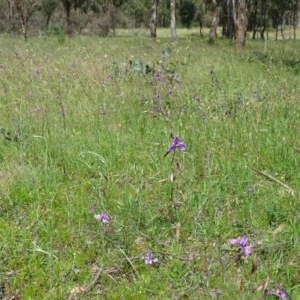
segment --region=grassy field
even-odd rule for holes
[[[210,47],[204,37],[179,31],[179,45],[174,49],[166,33],[155,43],[143,34],[104,38],[86,37],[66,38],[62,35],[30,39],[26,44],[18,37],[0,36],[0,237],[0,299],[262,299],[264,294],[269,299],[276,299],[274,288],[285,289],[293,299],[300,299],[300,245],[299,241],[300,227],[300,126],[299,41],[248,41],[245,51],[235,52],[231,42],[217,39],[216,45]],[[246,236],[251,249],[251,255],[243,255],[244,244],[238,247],[228,241]],[[164,156],[176,135],[187,145],[185,150],[178,149]]]

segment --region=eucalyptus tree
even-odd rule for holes
[[[265,40],[265,33],[268,29],[269,20],[269,16],[270,2],[267,0],[261,0],[261,4],[260,2],[261,8],[260,7],[261,12],[261,16],[260,21],[261,19],[260,26],[260,35],[261,39]]]
[[[152,3],[151,7],[150,22],[149,26],[150,30],[150,37],[152,38],[156,38],[157,36],[157,12],[158,8],[159,0],[153,0]]]
[[[217,28],[219,20],[218,8],[217,4],[217,0],[211,0],[211,10],[212,14],[210,30],[209,34],[209,38],[208,42],[211,44],[213,44],[214,43],[217,36]]]
[[[270,15],[272,20],[272,24],[273,26],[276,30],[276,38],[277,40],[278,30],[279,25],[281,28],[282,38],[284,38],[283,31],[283,27],[286,25],[291,26],[289,27],[293,29],[292,37],[293,35],[293,39],[296,39],[296,30],[299,24],[300,2],[300,0],[290,0],[284,1],[276,0],[272,0],[270,6]]]
[[[248,31],[252,31],[252,39],[256,38],[258,33],[260,33],[260,37],[265,40],[265,32],[267,31],[269,23],[270,10],[273,4],[271,4],[278,0],[248,0]],[[277,13],[281,13],[279,12],[281,11],[276,8]]]
[[[157,22],[158,26],[162,26],[162,27],[166,28],[170,26],[170,1],[168,0],[161,0],[159,4],[158,16]]]
[[[246,35],[248,22],[246,0],[224,0],[220,3],[222,10],[221,19],[221,23],[223,28],[222,31],[223,37],[230,38],[230,39],[234,38],[236,47],[241,48],[245,46]],[[217,0],[211,0],[212,14],[213,15],[211,28],[209,40],[210,43],[213,43],[215,37],[217,20],[218,13],[217,8],[218,4],[219,4]]]
[[[286,12],[289,1],[275,0],[248,0],[247,11],[248,9],[248,32],[252,31],[252,37],[254,40],[259,32],[261,39],[265,39],[265,33],[268,32],[268,28],[271,21],[273,26],[276,30],[276,40],[278,33],[278,28],[280,24],[283,24],[283,18]]]
[[[204,22],[204,18],[206,10],[205,0],[200,0],[199,2],[198,0],[198,5],[196,5],[196,10],[195,21],[197,21],[199,25],[200,33],[201,37],[202,35],[202,30]]]
[[[260,1],[258,0],[249,0],[248,3],[248,31],[252,31],[252,39],[254,39],[256,38],[256,34],[258,27],[259,8],[258,2]]]
[[[142,1],[138,0],[131,0],[129,1],[125,1],[120,8],[122,13],[123,13],[126,21],[126,26],[132,27],[134,28],[138,27],[147,20],[148,20],[147,16],[149,15],[149,11],[148,7],[150,2],[150,0],[146,0]]]
[[[170,11],[171,25],[170,23],[171,35],[172,41],[174,45],[177,45],[178,42],[178,38],[176,28],[176,0],[170,0]]]
[[[247,14],[246,13],[247,9],[246,4],[246,0],[232,0],[234,5],[233,18],[234,18],[235,30],[235,45],[237,49],[241,48],[245,46],[246,34],[248,22]]]
[[[116,25],[116,20],[117,8],[123,5],[127,0],[61,0],[64,8],[66,18],[67,26],[67,31],[70,36],[74,31],[74,27],[75,23],[72,17],[72,12],[76,11],[83,12],[79,14],[82,20],[82,15],[83,15],[91,11],[95,13],[94,17],[102,18],[102,23],[98,24],[102,31],[103,36],[107,34],[112,27],[113,31]],[[88,18],[86,22],[88,24]]]
[[[231,39],[234,38],[234,33],[235,29],[234,18],[233,19],[234,13],[233,9],[234,5],[232,4],[234,4],[233,0],[222,0],[221,3],[220,23],[222,26],[222,36],[225,38]]]
[[[179,4],[179,14],[181,23],[184,27],[189,28],[192,26],[192,23],[195,17],[196,11],[196,4],[191,0],[181,0]]]
[[[296,30],[299,24],[299,16],[300,4],[300,0],[292,0],[291,3],[291,12],[293,28],[293,38],[296,39]]]
[[[298,25],[299,21],[300,0],[247,0],[247,7],[249,20],[248,27],[248,31],[252,31],[252,37],[254,40],[259,32],[262,39],[264,39],[269,26],[272,25],[275,30],[275,39],[279,38],[278,37],[279,26],[281,29],[282,38],[284,38],[283,29],[286,24],[292,26],[293,26],[293,32],[294,40],[296,37],[296,29]]]
[[[50,19],[57,7],[59,3],[59,0],[42,0],[41,9],[42,12],[46,18],[46,20],[45,24],[46,30],[48,29],[50,21]]]
[[[272,23],[273,28],[275,28],[275,38],[277,41],[278,37],[278,32],[280,26],[281,28],[282,39],[283,37],[284,39],[283,28],[285,22],[284,18],[287,14],[291,7],[290,2],[292,1],[273,0],[270,7],[269,12],[269,13]]]
[[[40,9],[41,5],[40,0],[14,0],[14,4],[19,21],[22,35],[25,41],[26,39],[27,41],[27,33],[28,21],[29,19],[36,10]]]
[[[77,1],[78,0],[62,0],[62,2],[64,9],[66,19],[67,27],[67,32],[70,36],[73,32],[73,30],[71,16],[71,10],[73,6],[75,10],[76,10],[78,6]]]
[[[13,0],[7,0],[8,8],[9,27],[9,31],[14,31],[15,25],[14,18],[15,20],[15,1]],[[4,6],[1,6],[1,10],[4,10]]]

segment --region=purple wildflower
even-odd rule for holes
[[[158,259],[157,258],[153,258],[153,255],[151,251],[148,251],[146,257],[144,257],[145,261],[145,263],[146,265],[156,263],[158,262]]]
[[[166,152],[164,156],[168,155],[170,152],[174,152],[176,150],[181,150],[179,151],[186,150],[186,146],[184,142],[182,142],[178,136],[175,136],[173,139],[172,143],[169,147],[167,152]]]
[[[251,252],[252,245],[247,245],[248,240],[249,239],[245,236],[234,239],[230,239],[228,242],[233,245],[238,247],[243,250],[244,254],[245,258],[246,257],[250,256]]]
[[[265,294],[267,295],[271,295],[276,296],[280,299],[290,299],[290,297],[287,292],[283,289],[277,288],[276,288],[269,290],[265,290]]]
[[[154,79],[155,79],[159,81],[161,80],[161,74],[158,72],[157,71],[154,75]]]
[[[109,215],[105,214],[107,213],[101,212],[103,213],[94,215],[94,218],[100,222],[105,223],[103,224],[108,224],[110,219]]]
[[[250,193],[254,191],[254,186],[252,185],[248,185],[247,187],[247,191]]]

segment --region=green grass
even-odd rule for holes
[[[294,300],[299,298],[300,273],[299,260],[300,207],[299,138],[300,116],[299,53],[299,41],[268,41],[267,49],[262,41],[247,41],[246,51],[236,52],[228,41],[218,39],[215,46],[208,46],[206,40],[182,30],[179,45],[174,49],[167,34],[154,43],[143,34],[134,37],[123,35],[113,38],[79,37],[61,40],[54,36],[43,39],[30,39],[26,44],[19,38],[0,37],[0,127],[2,131],[0,138],[0,260],[0,298],[19,294],[22,299],[67,299],[75,287],[88,287],[101,266],[103,270],[97,283],[87,291],[78,294],[75,299],[242,299],[262,299],[262,292],[254,292],[269,277],[269,288],[279,285],[286,289]],[[253,247],[253,254],[244,261],[237,261],[238,253],[227,239],[247,235]],[[180,136],[187,146],[187,151],[163,156],[171,142],[171,134]],[[97,222],[90,210],[96,204],[96,213],[106,212],[111,218],[108,226]],[[150,249],[159,260],[159,266],[145,265],[142,257]],[[142,64],[161,73],[162,78],[159,82],[151,75],[138,71]],[[250,275],[254,257],[258,260],[257,272]],[[170,56],[163,58],[162,51],[168,48],[172,50]],[[294,190],[294,195],[283,183]],[[179,222],[180,232],[175,233]],[[267,177],[254,170],[266,173]],[[250,184],[255,189],[248,191]]]

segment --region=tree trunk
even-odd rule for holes
[[[201,37],[203,36],[202,31],[203,28],[203,24],[202,20],[199,20],[199,33]]]
[[[51,15],[49,12],[46,17],[46,27],[45,25],[47,31],[49,28],[49,26]]]
[[[260,36],[261,36],[261,39],[265,40],[265,36],[264,34],[266,30],[267,32],[268,22],[268,1],[266,0],[262,0],[261,3],[261,16],[262,20]]]
[[[22,18],[20,18],[21,26],[21,30],[24,40],[27,41],[27,24],[26,20],[25,20]]]
[[[232,0],[234,4],[235,1],[234,14],[234,18],[236,30],[235,31],[235,45],[237,49],[241,49],[245,46],[245,42],[247,26],[246,4],[246,0]]]
[[[22,35],[25,41],[27,40],[27,23],[29,16],[27,5],[28,4],[24,1],[17,0],[16,2],[15,0],[15,5],[19,20],[20,24],[21,30]]]
[[[232,0],[227,0],[223,2],[223,8],[224,14],[222,22],[223,26],[222,27],[222,36],[226,38],[231,39],[234,37],[234,29],[235,27],[233,15],[233,4]]]
[[[151,9],[150,26],[150,37],[155,39],[157,36],[157,31],[156,33],[157,25],[157,16],[158,0],[153,0]]]
[[[251,3],[249,11],[248,29],[250,31],[252,31],[252,39],[254,39],[256,38],[256,34],[258,25],[258,20],[257,16],[258,12],[258,5],[257,0],[255,0],[252,2]]]
[[[10,26],[9,31],[12,32],[14,31],[14,9],[15,5],[13,0],[7,0],[9,9],[9,22]]]
[[[68,35],[72,35],[73,31],[71,18],[71,14],[72,2],[69,0],[64,0],[62,1],[64,8],[66,17],[67,27],[67,31]]]
[[[217,33],[218,17],[217,0],[212,0],[212,19],[209,36],[209,41],[208,39],[209,44],[214,44],[215,40],[217,36]]]
[[[292,15],[294,16],[292,16],[293,22],[293,37],[295,41],[296,39],[296,30],[298,26],[299,22],[299,14],[298,16],[300,1],[298,0],[294,2]]]
[[[171,0],[170,2],[170,6],[171,24],[171,37],[174,44],[175,45],[177,45],[178,41],[178,39],[176,29],[176,8],[175,4],[176,0]]]

